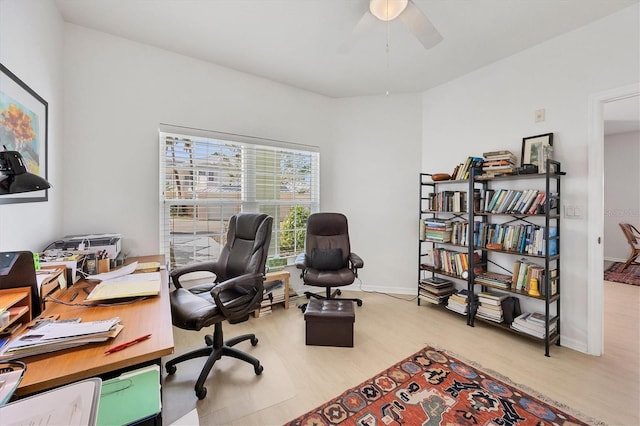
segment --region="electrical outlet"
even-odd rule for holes
[[[535,110],[534,118],[535,122],[541,122],[545,121],[545,109],[537,109],[539,110]]]

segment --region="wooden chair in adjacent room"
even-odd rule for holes
[[[620,226],[631,248],[631,253],[628,258],[622,269],[623,272],[633,261],[634,263],[640,255],[640,232],[633,225],[626,223],[619,223]]]

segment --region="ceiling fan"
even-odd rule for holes
[[[443,38],[431,22],[417,6],[413,0],[369,0],[369,9],[365,12],[356,25],[353,31],[354,38],[344,45],[340,50],[345,51],[349,50],[355,44],[356,38],[361,36],[372,27],[380,22],[390,22],[398,18],[427,50],[438,44]]]

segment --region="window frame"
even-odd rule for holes
[[[217,235],[221,248],[227,232],[227,218],[224,212],[235,211],[267,213],[274,218],[272,238],[268,258],[284,258],[288,265],[292,263],[298,253],[304,251],[304,241],[294,240],[294,252],[283,255],[280,251],[280,244],[283,234],[282,224],[286,217],[282,211],[291,210],[297,207],[304,207],[309,214],[319,211],[320,201],[320,155],[318,147],[291,143],[274,140],[220,132],[165,125],[160,125],[159,132],[159,217],[160,250],[170,261],[172,267],[200,261],[217,259],[219,252],[213,254],[207,246],[206,254],[201,253],[194,242],[188,261],[184,261],[184,255],[176,256],[174,239],[175,229],[172,224],[177,218],[171,214],[184,206],[191,209],[194,223],[198,221],[199,207],[204,209],[208,221],[213,209],[220,209]],[[189,192],[190,198],[168,196],[168,192],[175,180],[169,177],[168,168],[167,141],[169,137],[179,140],[189,140],[199,144],[205,144],[210,140],[214,146],[230,146],[239,147],[241,157],[240,198],[226,199],[215,196],[211,198],[198,198],[200,193],[194,188]],[[293,173],[293,182],[284,193],[291,193],[292,200],[280,199],[283,193],[282,188],[282,163],[284,154],[291,154],[293,158],[292,162],[308,160],[308,175]],[[191,157],[196,149],[192,145],[189,160],[191,166],[183,168],[192,174],[186,175],[184,181],[194,187],[200,182],[207,186],[213,179],[214,170],[203,170],[194,165],[201,157]],[[259,178],[265,178],[273,193],[273,198],[265,196],[266,189],[258,196]],[[268,157],[273,154],[275,164],[272,168],[272,174],[265,170],[266,166],[256,167],[257,163]],[[309,189],[304,194],[308,193],[305,198],[296,198],[296,180],[305,179],[304,189]],[[301,224],[296,222],[297,227],[293,229],[295,240],[301,231],[307,231]],[[195,225],[192,232],[182,234],[196,241],[198,232]]]

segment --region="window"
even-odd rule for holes
[[[160,219],[161,249],[173,267],[201,261],[217,259],[225,242],[229,218],[239,212],[260,212],[268,214],[274,218],[272,238],[268,257],[293,257],[304,250],[306,220],[309,214],[319,210],[319,154],[315,148],[243,136],[179,128],[178,131],[160,131]]]

